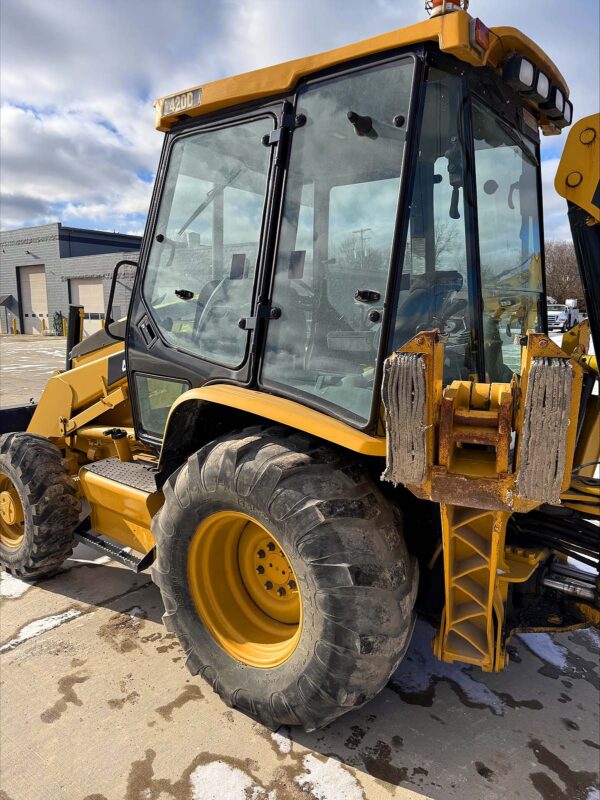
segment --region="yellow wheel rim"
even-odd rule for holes
[[[271,668],[279,666],[291,656],[299,641],[302,623],[302,604],[296,576],[282,547],[266,528],[248,515],[234,511],[224,511],[210,515],[199,524],[188,550],[188,580],[192,597],[200,618],[217,643],[233,658],[254,667]]]
[[[0,541],[5,547],[16,548],[20,546],[24,536],[24,514],[22,504],[17,491],[10,477],[4,473],[0,472]]]

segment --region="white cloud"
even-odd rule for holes
[[[123,230],[142,230],[151,190],[149,180],[156,169],[162,138],[154,129],[152,99],[181,88],[337,46],[424,19],[422,0],[289,0],[284,5],[274,0],[225,0],[219,3],[199,3],[193,0],[75,0],[2,0],[0,7],[2,78],[2,227],[15,227],[59,218],[68,223]],[[592,0],[525,3],[520,0],[473,0],[470,11],[490,25],[515,25],[536,40],[556,61],[571,87],[576,118],[598,110],[598,3]],[[544,184],[547,236],[558,239],[568,235],[563,203],[555,197],[550,173],[564,144],[564,135],[544,141]]]

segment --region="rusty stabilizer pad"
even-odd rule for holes
[[[556,505],[560,503],[561,484],[564,476],[567,446],[567,430],[570,423],[569,416],[573,378],[573,370],[568,360],[561,358],[533,358],[528,381],[519,454],[519,468],[516,486],[519,497]]]
[[[386,467],[381,478],[396,484],[422,484],[426,478],[427,461],[425,416],[426,412],[426,366],[423,358],[420,354],[395,352],[385,361],[382,391],[382,399],[384,407],[387,437],[387,448]]]

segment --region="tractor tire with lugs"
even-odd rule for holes
[[[63,464],[61,451],[44,437],[19,432],[6,434],[0,437],[0,565],[13,575],[23,579],[36,578],[55,572],[73,551],[73,532],[79,521],[80,502],[75,484]]]
[[[236,708],[273,729],[283,724],[303,726],[308,732],[369,701],[383,688],[407,649],[414,625],[414,606],[418,582],[416,560],[406,552],[400,513],[383,497],[360,463],[326,444],[282,428],[255,427],[222,437],[200,449],[164,485],[165,503],[152,524],[158,552],[152,575],[161,592],[166,611],[163,619],[168,630],[176,634],[185,650],[189,672],[201,675],[230,707]]]

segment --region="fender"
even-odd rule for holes
[[[371,436],[325,414],[288,399],[238,386],[223,384],[214,384],[186,391],[173,403],[167,420],[159,464],[159,476],[163,480],[192,453],[204,444],[228,430],[265,420],[285,425],[365,456],[386,457],[386,440],[384,436]]]

